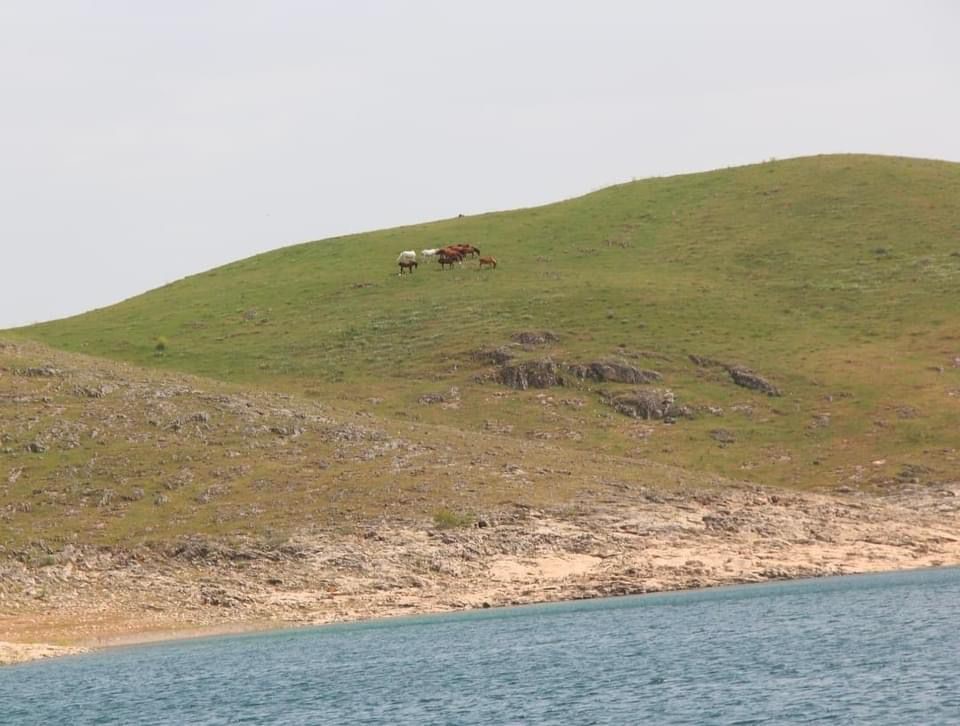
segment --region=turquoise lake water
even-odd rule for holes
[[[474,612],[139,646],[0,669],[0,724],[463,724],[960,724],[960,569],[950,568],[883,575],[835,578]]]

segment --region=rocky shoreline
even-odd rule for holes
[[[516,505],[467,526],[442,528],[433,522],[383,522],[341,531],[315,531],[280,542],[189,538],[161,549],[86,549],[69,546],[48,556],[41,565],[8,558],[0,562],[0,663],[10,663],[112,645],[236,630],[298,626],[392,616],[663,591],[772,580],[897,570],[960,564],[960,490],[919,491],[894,497],[820,495],[748,486],[725,486],[711,489],[629,491],[602,503],[545,510]]]

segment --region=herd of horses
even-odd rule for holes
[[[454,244],[442,248],[428,249],[422,250],[421,257],[426,261],[436,258],[441,270],[463,261],[467,257],[478,257],[479,268],[489,267],[494,270],[497,266],[496,258],[489,256],[480,256],[480,249],[470,244]],[[418,267],[417,255],[414,250],[402,251],[397,260],[401,276],[405,271],[412,273]]]

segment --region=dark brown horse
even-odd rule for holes
[[[462,257],[454,255],[449,255],[444,252],[442,252],[437,255],[437,259],[441,267],[441,271],[446,265],[451,267],[462,259]]]

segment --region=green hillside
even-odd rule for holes
[[[73,351],[339,403],[376,416],[553,442],[573,450],[595,450],[767,483],[806,487],[896,487],[953,476],[960,432],[960,165],[936,161],[866,156],[822,156],[629,183],[549,206],[460,218],[296,245],[195,275],[111,307],[3,334]],[[674,421],[633,420],[606,404],[609,396],[633,390],[633,386],[585,381],[574,386],[516,391],[491,380],[496,369],[472,353],[508,344],[520,331],[551,331],[559,339],[544,346],[512,346],[516,358],[578,363],[613,359],[663,375],[652,387],[671,390],[686,412]],[[423,263],[414,275],[396,275],[398,252],[468,242],[498,259],[498,269],[479,271],[475,259],[449,271]],[[784,393],[776,398],[736,385],[725,369],[702,359],[751,368]]]

